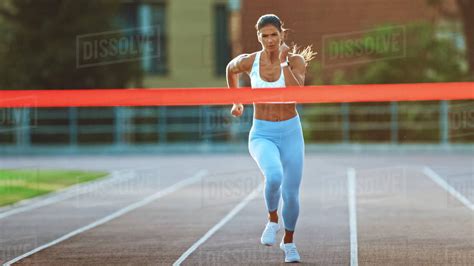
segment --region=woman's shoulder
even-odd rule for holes
[[[252,65],[258,52],[254,52],[252,53],[245,53],[240,55],[240,56],[245,63]]]
[[[258,52],[253,52],[255,53],[248,53],[250,54],[245,53],[241,54],[235,58],[238,58],[238,61],[245,71],[246,72],[250,72],[252,68],[254,61]]]

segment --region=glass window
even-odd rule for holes
[[[166,34],[165,27],[165,5],[162,3],[139,3],[134,1],[132,2],[126,2],[122,4],[120,15],[120,22],[123,30],[134,29],[133,34],[140,33],[140,40],[147,40],[142,42],[143,48],[142,46],[144,56],[140,57],[142,69],[148,74],[166,74],[167,72]]]

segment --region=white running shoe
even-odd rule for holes
[[[261,243],[268,246],[275,244],[275,240],[277,232],[280,230],[280,227],[278,223],[270,222],[268,222],[262,234],[261,239]]]
[[[285,261],[286,263],[295,262],[299,262],[301,261],[300,256],[294,243],[290,243],[284,244],[283,240],[280,244],[280,248],[284,251],[285,255]]]

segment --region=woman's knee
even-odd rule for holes
[[[265,183],[266,187],[272,190],[278,190],[280,187],[282,180],[283,176],[283,172],[281,170],[275,169],[274,169],[267,171],[265,174]]]
[[[299,195],[298,190],[283,190],[282,193],[282,197],[284,202],[289,203],[298,203],[299,201]]]

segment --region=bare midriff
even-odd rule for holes
[[[256,119],[263,120],[272,121],[274,122],[287,120],[292,118],[297,115],[296,104],[294,103],[290,103],[286,104],[254,104],[254,116]]]

